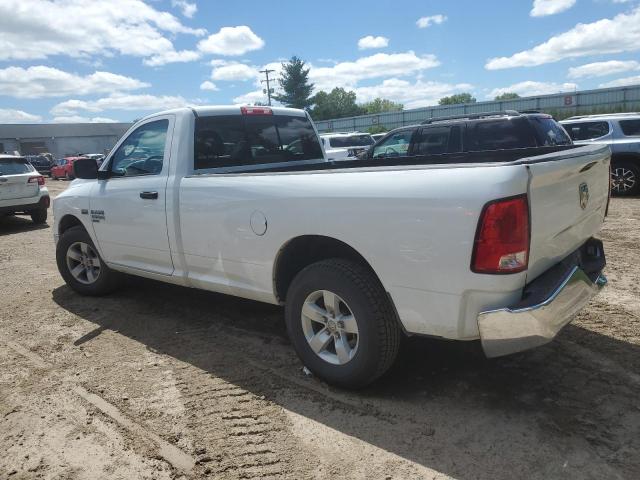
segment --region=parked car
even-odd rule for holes
[[[47,156],[41,155],[28,155],[24,157],[30,164],[40,173],[44,175],[50,175],[51,168],[52,164],[50,160]]]
[[[360,159],[369,160],[411,157],[417,157],[419,162],[424,162],[427,156],[431,163],[450,163],[454,157],[468,162],[484,156],[488,151],[492,151],[503,160],[522,153],[522,149],[551,148],[563,148],[571,146],[572,142],[566,131],[549,115],[537,113],[521,113],[514,111],[506,111],[436,118],[428,120],[419,125],[398,128],[386,134],[365,152],[359,155]]]
[[[99,167],[104,159],[105,155],[103,154],[80,154],[79,156],[90,158],[94,159]]]
[[[320,135],[321,141],[327,156],[329,160],[351,159],[356,158],[359,153],[365,150],[371,145],[375,143],[371,135],[367,133],[350,132],[352,133],[333,133]]]
[[[50,204],[50,199],[47,187],[45,185],[45,179],[30,163],[25,157],[0,154],[0,216],[20,214],[29,215],[34,223],[39,224],[45,223],[47,219],[47,210]]]
[[[613,195],[640,195],[640,113],[621,113],[619,114],[595,115],[577,116],[569,118],[560,122],[568,132],[576,144],[602,144],[610,146],[612,153],[612,169],[611,174]]]
[[[457,152],[432,164],[433,154],[420,157],[384,157],[369,161],[327,161],[310,118],[303,110],[261,107],[198,107],[170,110],[141,119],[122,137],[99,171],[90,159],[77,160],[74,167],[78,179],[54,200],[56,259],[61,275],[70,287],[82,295],[104,295],[119,286],[119,272],[285,306],[285,319],[292,343],[306,368],[329,382],[348,387],[364,386],[384,373],[395,359],[402,335],[423,335],[463,341],[480,339],[486,354],[493,358],[548,343],[605,283],[603,243],[593,238],[602,226],[608,201],[610,149],[606,146],[557,145],[564,131],[547,115],[538,119],[513,115],[471,125],[475,149],[513,145],[512,135],[523,129],[522,146],[502,156],[497,151]],[[461,123],[418,126],[420,150],[455,144],[430,129],[446,127],[452,136]]]
[[[55,180],[62,178],[69,180],[75,178],[74,175],[73,166],[74,162],[85,157],[66,157],[56,161],[54,165],[51,168],[51,178]]]

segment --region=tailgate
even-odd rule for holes
[[[0,200],[8,200],[32,197],[36,196],[38,193],[38,186],[37,182],[28,183],[28,179],[35,175],[31,174],[29,175],[12,175],[0,176]]]
[[[531,241],[527,281],[528,283],[572,252],[600,230],[603,222],[609,194],[609,168],[611,152],[608,146],[591,145],[574,149],[531,158],[524,161],[529,171],[529,184],[528,189],[531,217]]]

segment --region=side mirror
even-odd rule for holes
[[[80,159],[75,161],[73,165],[74,175],[76,178],[83,179],[98,179],[98,169],[95,160],[88,158],[84,159]]]

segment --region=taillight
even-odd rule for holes
[[[526,195],[491,201],[483,209],[478,225],[472,257],[471,270],[477,273],[497,274],[516,273],[526,270],[528,266],[530,236],[529,227],[529,215],[528,200]]]
[[[28,183],[36,183],[36,181],[38,185],[41,186],[45,185],[45,178],[42,176],[33,176],[28,179]]]
[[[272,108],[262,107],[252,107],[244,106],[240,108],[243,115],[272,115],[273,113],[271,109]]]

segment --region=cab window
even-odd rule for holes
[[[461,135],[459,126],[435,126],[422,129],[415,139],[413,153],[415,155],[427,155],[451,153],[456,153],[461,151]]]
[[[169,122],[165,119],[150,122],[139,127],[131,133],[114,154],[111,164],[111,171],[114,176],[126,176],[156,175],[161,173],[163,163],[166,139]]]
[[[373,153],[373,158],[388,158],[408,155],[410,145],[415,129],[409,129],[403,130],[391,134],[374,146]]]

